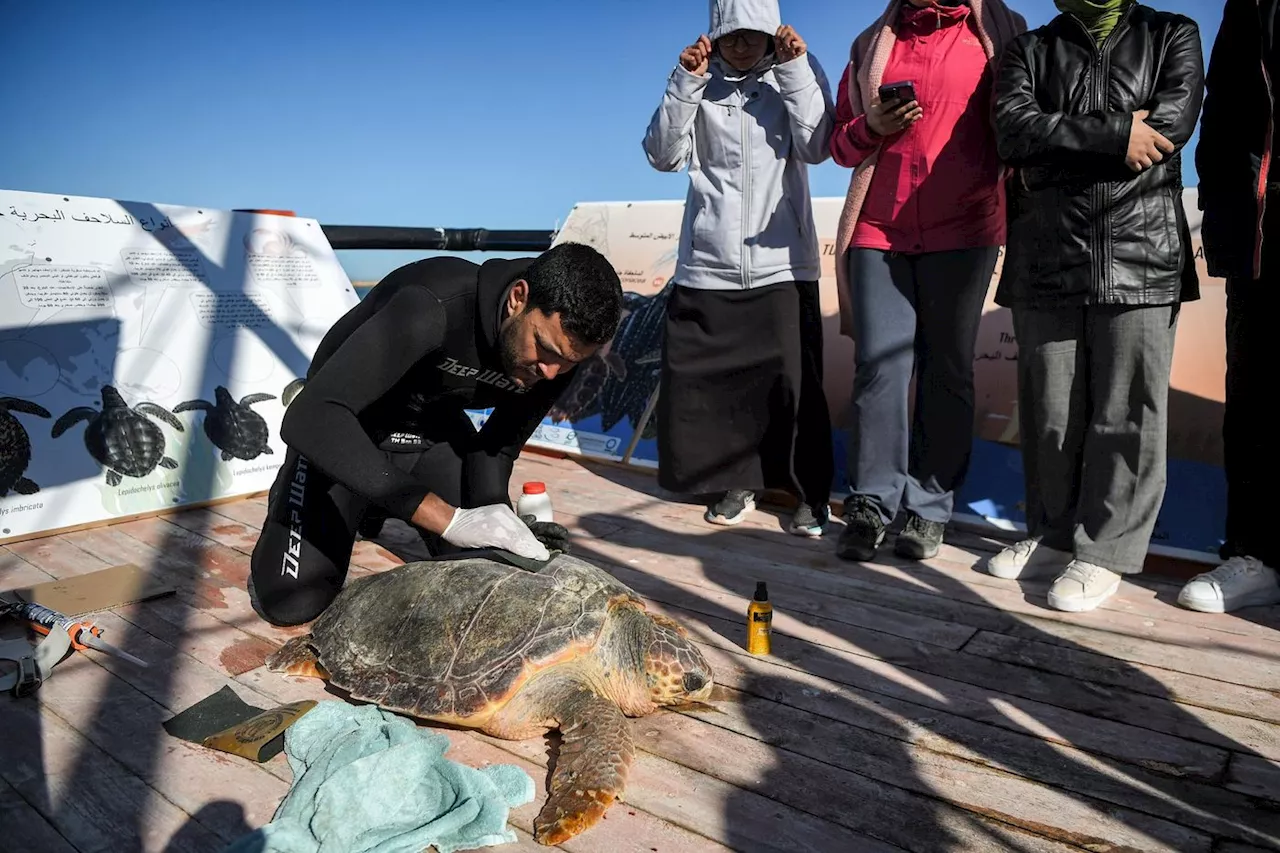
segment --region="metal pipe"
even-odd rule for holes
[[[467,229],[431,227],[321,225],[325,235],[333,250],[397,250],[542,252],[550,248],[555,235],[553,231]]]

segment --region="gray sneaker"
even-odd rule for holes
[[[816,513],[814,508],[802,502],[794,512],[788,529],[791,534],[804,537],[819,538],[823,535],[826,525],[830,519],[830,507],[825,503],[818,507]]]
[[[718,502],[708,508],[704,515],[705,520],[713,524],[725,526],[731,526],[740,523],[750,511],[754,510],[756,506],[754,491],[737,489],[727,491]]]
[[[987,570],[990,575],[1004,579],[1011,579],[1042,577],[1058,574],[1074,559],[1071,553],[1041,545],[1038,536],[1013,543],[988,560]]]

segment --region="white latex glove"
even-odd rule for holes
[[[507,505],[495,504],[470,509],[458,508],[448,526],[441,535],[444,540],[459,548],[491,548],[504,550],[521,557],[544,562],[551,557],[548,549],[538,541],[528,526]]]

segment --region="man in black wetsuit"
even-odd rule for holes
[[[490,260],[480,265],[452,257],[426,259],[394,270],[329,330],[316,351],[303,389],[289,405],[280,430],[288,451],[270,494],[267,518],[252,557],[249,595],[258,614],[273,624],[292,625],[312,620],[335,598],[344,582],[357,533],[366,516],[399,518],[415,526],[434,555],[493,547],[532,559],[547,559],[548,549],[510,507],[509,479],[516,456],[573,376],[573,368],[613,337],[621,317],[622,291],[616,271],[600,253],[584,245],[564,243],[533,259]],[[478,432],[465,409],[494,409]]]

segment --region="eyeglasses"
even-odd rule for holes
[[[748,49],[755,49],[763,46],[767,38],[766,33],[750,30],[739,30],[720,37],[717,42],[721,47],[730,48],[736,47],[740,43]]]

